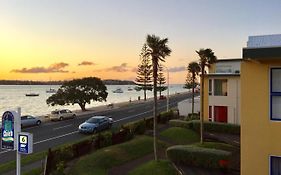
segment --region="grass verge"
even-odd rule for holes
[[[93,174],[98,175],[106,175],[109,169],[115,166],[120,165],[131,160],[133,160],[153,152],[153,138],[148,136],[137,136],[136,138],[130,141],[120,144],[104,148],[96,151],[86,156],[80,158],[73,167],[70,168],[69,173],[71,175],[81,174],[85,175],[89,174],[89,175]]]
[[[150,174],[157,175],[175,175],[178,173],[172,165],[170,161],[166,160],[159,160],[158,162],[154,161],[150,161],[146,163],[141,165],[128,173],[128,175],[146,175]]]
[[[34,154],[22,157],[21,164],[23,166],[31,163],[34,162],[44,159],[44,158],[46,155],[46,151],[41,152],[35,153]],[[2,174],[11,170],[15,169],[16,167],[16,161],[11,161],[0,165],[0,174]]]
[[[187,144],[194,143],[199,141],[199,135],[194,131],[193,130],[179,127],[174,127],[170,128],[161,132],[160,134],[161,136],[166,138],[177,144]]]

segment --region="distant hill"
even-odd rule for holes
[[[66,81],[30,81],[14,80],[0,80],[0,85],[61,85]],[[121,80],[114,80],[110,79],[108,80],[103,80],[103,82],[107,85],[134,85],[134,83],[133,81]]]
[[[103,80],[103,82],[107,85],[133,85],[136,84],[132,81],[124,80],[115,80],[109,79],[107,80]]]

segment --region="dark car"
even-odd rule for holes
[[[94,133],[107,129],[111,128],[111,127],[113,123],[113,119],[109,117],[103,116],[94,116],[90,118],[83,123],[79,125],[79,132],[84,133]]]
[[[41,124],[41,120],[39,118],[29,115],[23,115],[25,116],[21,116],[21,127],[22,127],[37,126],[35,125],[39,126]]]

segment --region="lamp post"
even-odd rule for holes
[[[168,67],[163,65],[166,69],[167,71],[167,113],[169,110],[169,71]]]

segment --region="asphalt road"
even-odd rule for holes
[[[149,117],[153,116],[153,101],[147,101],[126,106],[118,108],[109,109],[105,111],[98,112],[94,112],[91,114],[83,114],[76,118],[62,121],[58,122],[48,122],[44,123],[40,126],[29,128],[21,130],[24,132],[28,132],[33,133],[33,140],[34,144],[33,148],[33,152],[37,152],[41,151],[46,150],[53,147],[80,139],[87,136],[78,132],[78,126],[82,123],[87,119],[94,115],[105,115],[114,119],[113,127],[132,121],[138,120],[142,118]],[[0,150],[0,164],[9,161],[16,159],[16,152],[14,151]],[[170,107],[176,107],[178,102],[191,97],[191,94],[188,93],[175,95],[170,97],[169,101]],[[159,112],[166,110],[166,100],[159,100],[158,106]]]

